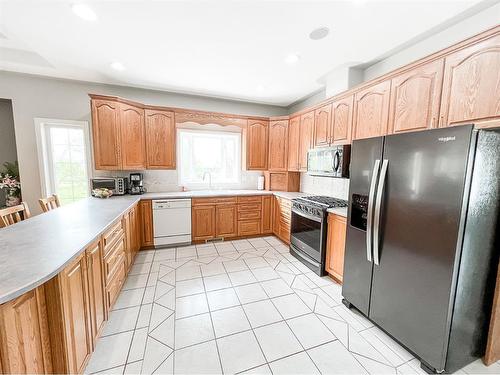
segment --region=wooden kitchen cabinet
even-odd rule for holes
[[[353,136],[353,139],[359,139],[382,136],[387,134],[390,94],[390,80],[387,80],[362,90],[356,92],[354,100]]]
[[[339,282],[342,283],[343,279],[343,273],[347,223],[346,218],[336,214],[328,213],[328,230],[327,237],[326,260],[325,269],[331,276]]]
[[[95,167],[98,170],[118,170],[122,168],[121,158],[120,154],[121,150],[120,117],[120,103],[115,101],[107,100],[91,99],[93,143]]]
[[[145,116],[146,149],[147,163],[147,169],[176,169],[176,129],[174,112],[170,111],[145,109]]]
[[[348,96],[337,100],[332,103],[332,114],[331,137],[331,144],[338,145],[350,144],[351,143],[353,115],[353,102],[354,98],[352,94]]]
[[[238,224],[237,220],[238,210],[238,206],[235,204],[227,204],[223,205],[216,205],[216,229],[215,233],[216,237],[221,237],[228,238],[237,236],[238,232]]]
[[[332,135],[333,137],[331,126],[332,105],[328,104],[315,110],[314,131],[314,147],[320,147],[329,146],[332,142]]]
[[[9,374],[29,373],[36,374],[53,373],[52,366],[51,349],[50,345],[44,287],[41,286],[22,295],[9,302],[0,305],[0,373]]]
[[[215,238],[216,234],[216,208],[215,204],[205,205],[197,205],[193,204],[192,209],[192,241],[200,241]]]
[[[153,225],[152,200],[141,200],[139,204],[140,205],[141,229],[141,248],[154,246]]]
[[[279,120],[275,121],[271,121],[269,127],[269,169],[271,171],[287,171],[288,153],[288,120]]]
[[[491,127],[500,125],[500,86],[499,82],[500,60],[500,35],[498,34],[488,39],[452,53],[445,58],[444,77],[442,94],[439,126],[443,127],[470,123],[474,123],[481,127]]]
[[[125,250],[126,270],[128,271],[133,263],[136,255],[141,246],[141,235],[140,233],[141,223],[139,222],[138,205],[136,205],[126,214],[124,215],[123,222],[123,226],[125,230],[125,237],[126,243]]]
[[[272,225],[273,229],[273,233],[284,242],[289,245],[290,241],[290,237],[291,215],[291,201],[287,199],[276,196],[274,197],[273,218],[273,223]]]
[[[401,74],[395,77],[391,81],[391,88],[388,133],[390,134],[436,128],[438,126],[439,108],[442,84],[443,70],[443,59],[439,59]]]
[[[246,140],[246,165],[248,170],[266,170],[268,167],[268,141],[269,121],[249,119],[247,123]]]
[[[307,171],[307,152],[312,148],[313,144],[314,118],[314,111],[312,111],[302,115],[300,121],[299,147],[299,153],[298,158],[300,171]]]
[[[99,337],[107,317],[104,280],[103,257],[102,245],[100,240],[87,248],[86,253],[88,277],[89,303],[91,328],[91,335],[94,349],[95,347],[97,337]]]
[[[262,207],[261,222],[261,226],[262,234],[267,234],[272,233],[272,215],[273,197],[272,195],[262,196]]]
[[[125,170],[141,170],[146,168],[146,154],[144,120],[144,109],[122,103],[120,103],[120,122],[121,144],[120,150],[122,169]]]
[[[288,171],[292,171],[299,172],[299,154],[300,132],[300,116],[291,118],[289,121],[288,136]]]

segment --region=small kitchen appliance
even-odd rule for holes
[[[307,171],[309,175],[330,177],[345,178],[349,178],[350,153],[351,145],[344,145],[342,146],[337,146],[326,148],[318,148],[307,151]]]
[[[143,185],[143,177],[142,173],[131,173],[129,179],[130,183],[129,192],[132,195],[138,195],[142,194],[146,192],[146,190]]]
[[[127,178],[121,177],[111,177],[107,178],[91,178],[91,191],[94,191],[96,189],[107,189],[112,191],[113,195],[123,195],[127,193]]]

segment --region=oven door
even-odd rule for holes
[[[323,231],[323,222],[322,218],[311,216],[299,211],[292,209],[291,222],[291,242],[293,246],[318,263],[322,263]]]

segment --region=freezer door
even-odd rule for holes
[[[382,168],[378,189],[381,194],[378,256],[375,248],[371,299],[369,317],[384,330],[401,342],[429,365],[438,370],[443,370],[448,339],[452,305],[454,294],[461,243],[460,228],[463,223],[463,202],[472,132],[472,126],[462,126],[386,137],[383,158],[386,163],[385,185],[381,186],[384,176]],[[375,224],[379,213],[375,210]]]
[[[346,247],[345,252],[342,294],[345,299],[366,315],[368,315],[372,274],[372,255],[370,231],[371,220],[368,216],[369,207],[375,202],[369,199],[370,191],[374,192],[383,151],[384,137],[374,138],[354,141],[351,150],[350,180]]]

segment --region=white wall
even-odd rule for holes
[[[281,107],[269,106],[197,96],[185,95],[158,91],[74,81],[53,79],[27,75],[4,72],[0,72],[0,98],[11,99],[13,110],[20,173],[23,184],[23,197],[28,203],[35,214],[40,212],[37,201],[41,195],[41,187],[33,119],[36,117],[58,119],[90,121],[90,109],[88,93],[93,93],[119,96],[145,103],[155,105],[172,106],[214,111],[226,112],[245,115],[256,115],[269,116],[286,114],[287,110]]]

